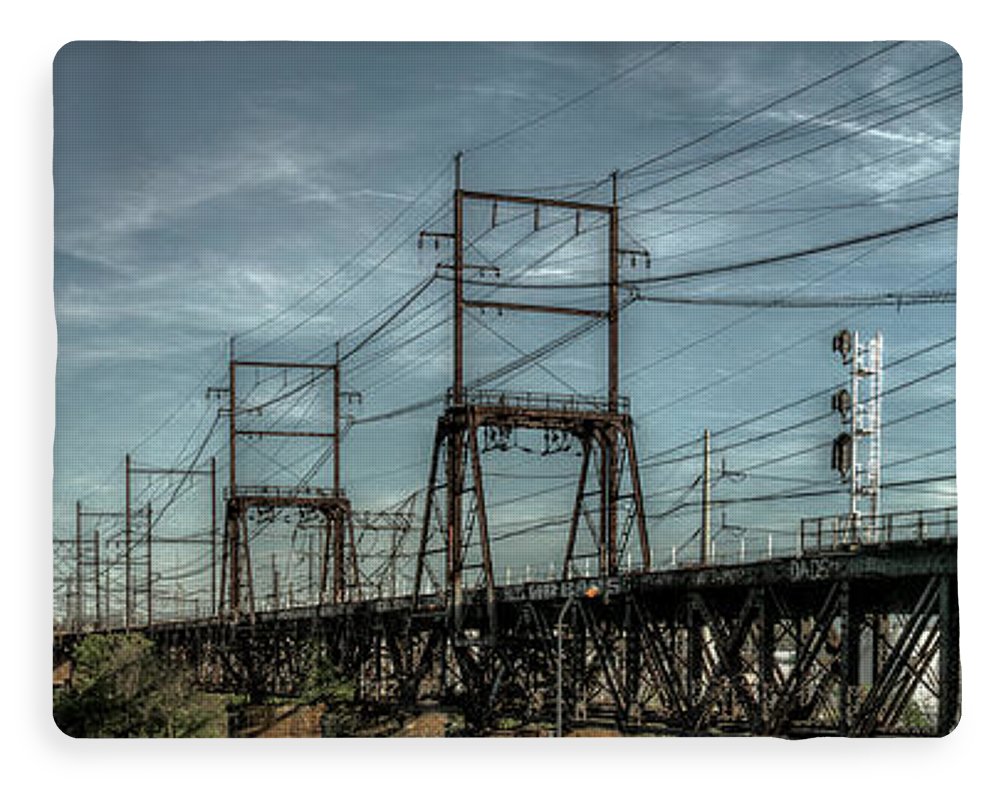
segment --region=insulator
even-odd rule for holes
[[[645,267],[648,271],[651,267],[651,256],[647,253],[646,252],[645,259]]]
[[[423,233],[418,234],[418,239],[417,246],[418,250],[422,250],[424,245],[424,237]]]
[[[581,227],[582,215],[579,209],[576,213],[575,222],[575,234],[579,235],[581,231]]]
[[[538,231],[540,227],[540,206],[536,205],[534,209],[534,230]]]
[[[434,249],[438,251],[440,246],[439,242],[439,238],[438,237],[434,237]]]
[[[498,202],[494,200],[492,207],[492,214],[491,227],[494,228],[497,226],[498,208]]]
[[[636,262],[635,255],[633,254],[630,259],[630,264],[631,268],[635,269]]]

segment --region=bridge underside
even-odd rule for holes
[[[565,728],[597,723],[628,732],[695,734],[737,733],[797,737],[814,736],[945,735],[958,722],[960,691],[955,542],[930,541],[795,558],[781,558],[743,566],[688,568],[615,577],[534,583],[496,588],[496,620],[491,633],[484,592],[470,592],[461,630],[450,629],[443,600],[433,596],[377,600],[259,613],[255,623],[206,620],[157,625],[145,631],[163,650],[196,668],[205,687],[263,695],[299,693],[317,653],[354,678],[359,699],[407,709],[431,702],[461,707],[473,730],[487,731],[501,721],[550,725],[556,722],[560,675]],[[56,651],[65,651],[76,636],[57,638]],[[602,593],[589,599],[583,592],[597,587]]]

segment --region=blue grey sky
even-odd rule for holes
[[[955,310],[952,304],[783,308],[704,304],[704,300],[806,300],[955,290],[955,221],[938,220],[957,210],[962,73],[960,57],[944,43],[737,44],[144,44],[82,42],[66,45],[54,61],[55,301],[59,335],[53,529],[57,538],[72,535],[75,500],[96,511],[123,507],[123,455],[147,464],[204,464],[216,454],[223,479],[226,435],[205,387],[224,385],[229,335],[240,357],[331,360],[337,339],[348,353],[425,282],[449,251],[416,246],[418,229],[448,230],[452,155],[463,149],[463,183],[471,188],[610,200],[609,173],[621,170],[622,244],[649,250],[651,261],[623,269],[644,297],[691,297],[701,305],[637,301],[623,312],[622,391],[632,399],[655,553],[663,560],[697,530],[698,439],[706,428],[717,434],[716,489],[720,549],[788,539],[801,517],[845,511],[847,494],[758,502],[749,498],[839,488],[827,447],[840,428],[828,401],[845,374],[829,343],[841,326],[885,336],[886,375],[884,481],[899,483],[954,475]],[[377,337],[345,362],[345,387],[361,392],[344,448],[345,483],[356,508],[387,508],[424,486],[440,401],[387,420],[381,417],[442,395],[450,382],[449,283],[436,279]],[[497,229],[486,206],[468,212],[469,260],[496,262],[502,283],[553,286],[495,293],[599,308],[601,290],[562,288],[602,277],[602,230],[591,222],[574,238],[572,218],[549,213],[535,234],[530,219],[503,208]],[[540,457],[540,438],[523,436],[523,451],[490,454],[489,488],[498,536],[569,514],[575,456]],[[576,319],[469,313],[468,379],[483,377],[578,325]],[[599,394],[605,389],[602,330],[489,384],[494,388]],[[315,484],[330,485],[322,447],[279,442],[241,444],[240,482],[293,483],[315,469]],[[288,396],[303,380],[250,375],[237,383],[247,406],[282,397],[260,420],[317,427],[329,421],[328,383]],[[151,501],[163,536],[205,531],[209,503],[204,488],[153,478],[136,483],[136,501]],[[518,579],[530,564],[540,576],[557,560],[563,528],[548,528],[501,543],[497,563]],[[817,248],[932,220],[920,229],[732,273],[644,283],[640,281]],[[165,589],[204,590],[203,552],[166,549],[158,561]],[[935,480],[886,490],[885,510],[953,505],[955,481]],[[56,596],[68,567],[56,548]],[[94,522],[106,536],[116,536],[121,524]]]

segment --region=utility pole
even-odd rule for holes
[[[307,603],[313,604],[314,578],[314,541],[313,534],[310,530],[308,534],[308,541],[307,570],[308,574],[307,583]]]
[[[65,578],[66,595],[65,608],[65,624],[72,630],[72,622],[73,593],[72,589],[73,581],[72,575]]]
[[[609,227],[609,274],[608,297],[608,410],[613,414],[618,413],[619,387],[619,254],[618,193],[618,174],[616,170],[611,174],[612,192],[612,203],[608,217]],[[611,577],[617,573],[618,557],[617,534],[618,508],[618,455],[619,437],[617,428],[612,424],[606,438],[606,445],[602,457],[603,471],[606,483],[602,490],[602,495],[606,501],[607,548],[606,571]]]
[[[462,503],[464,436],[462,431],[452,431],[449,436],[449,451],[447,459],[447,486],[448,492],[447,515],[448,545],[451,550],[448,560],[448,575],[451,591],[452,619],[456,624],[461,622],[462,595]],[[464,262],[463,237],[463,201],[461,181],[462,152],[455,154],[453,205],[453,272],[454,278],[453,301],[453,365],[452,408],[461,408],[464,404],[463,335],[463,266]]]
[[[238,614],[240,610],[240,592],[239,531],[242,515],[237,510],[236,425],[235,370],[235,338],[231,336],[229,343],[229,500],[226,511],[227,542],[230,566],[230,610]]]
[[[95,603],[95,625],[97,629],[101,629],[101,597],[100,574],[101,569],[100,562],[100,540],[99,531],[95,529],[93,535],[94,569]]]
[[[210,614],[214,616],[217,612],[217,503],[216,458],[212,455],[210,467],[211,511],[211,571]]]
[[[77,500],[76,507],[75,544],[76,562],[75,615],[75,628],[79,630],[82,626],[83,620],[83,565],[82,532],[81,502]]]
[[[703,455],[702,494],[702,521],[701,532],[700,561],[702,565],[709,564],[711,557],[711,466],[710,431],[705,428],[703,436]]]
[[[334,460],[333,479],[334,497],[341,497],[341,392],[340,340],[335,343],[336,362],[333,370],[334,390],[334,405],[333,450]],[[334,601],[339,602],[345,600],[344,549],[344,511],[339,506],[334,513]]]
[[[272,576],[272,605],[273,609],[277,610],[279,606],[279,574],[276,560],[276,556],[273,552],[271,556]]]
[[[126,453],[125,462],[125,596],[125,626],[126,632],[130,630],[132,625],[132,610],[133,606],[132,595],[131,534],[132,525],[131,520],[132,513],[131,506],[131,456]]]
[[[152,537],[152,510],[151,503],[147,503],[146,509],[146,533],[147,549],[146,588],[147,610],[147,625],[152,627],[153,621],[152,571],[152,550],[153,546]]]

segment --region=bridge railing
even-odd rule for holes
[[[957,539],[957,505],[935,509],[925,509],[881,514],[874,518],[862,515],[852,518],[848,515],[840,515],[802,518],[800,525],[799,548],[801,553],[811,553],[849,548],[860,545],[880,545],[902,541],[920,542],[931,539]]]
[[[557,394],[542,392],[518,391],[500,391],[473,389],[464,389],[462,392],[464,403],[486,406],[533,409],[570,413],[585,412],[599,412],[608,411],[613,405],[618,412],[628,412],[630,405],[629,397],[619,397],[614,405],[607,398],[587,396],[575,394]],[[453,403],[453,392],[450,387],[447,392],[447,403]]]

